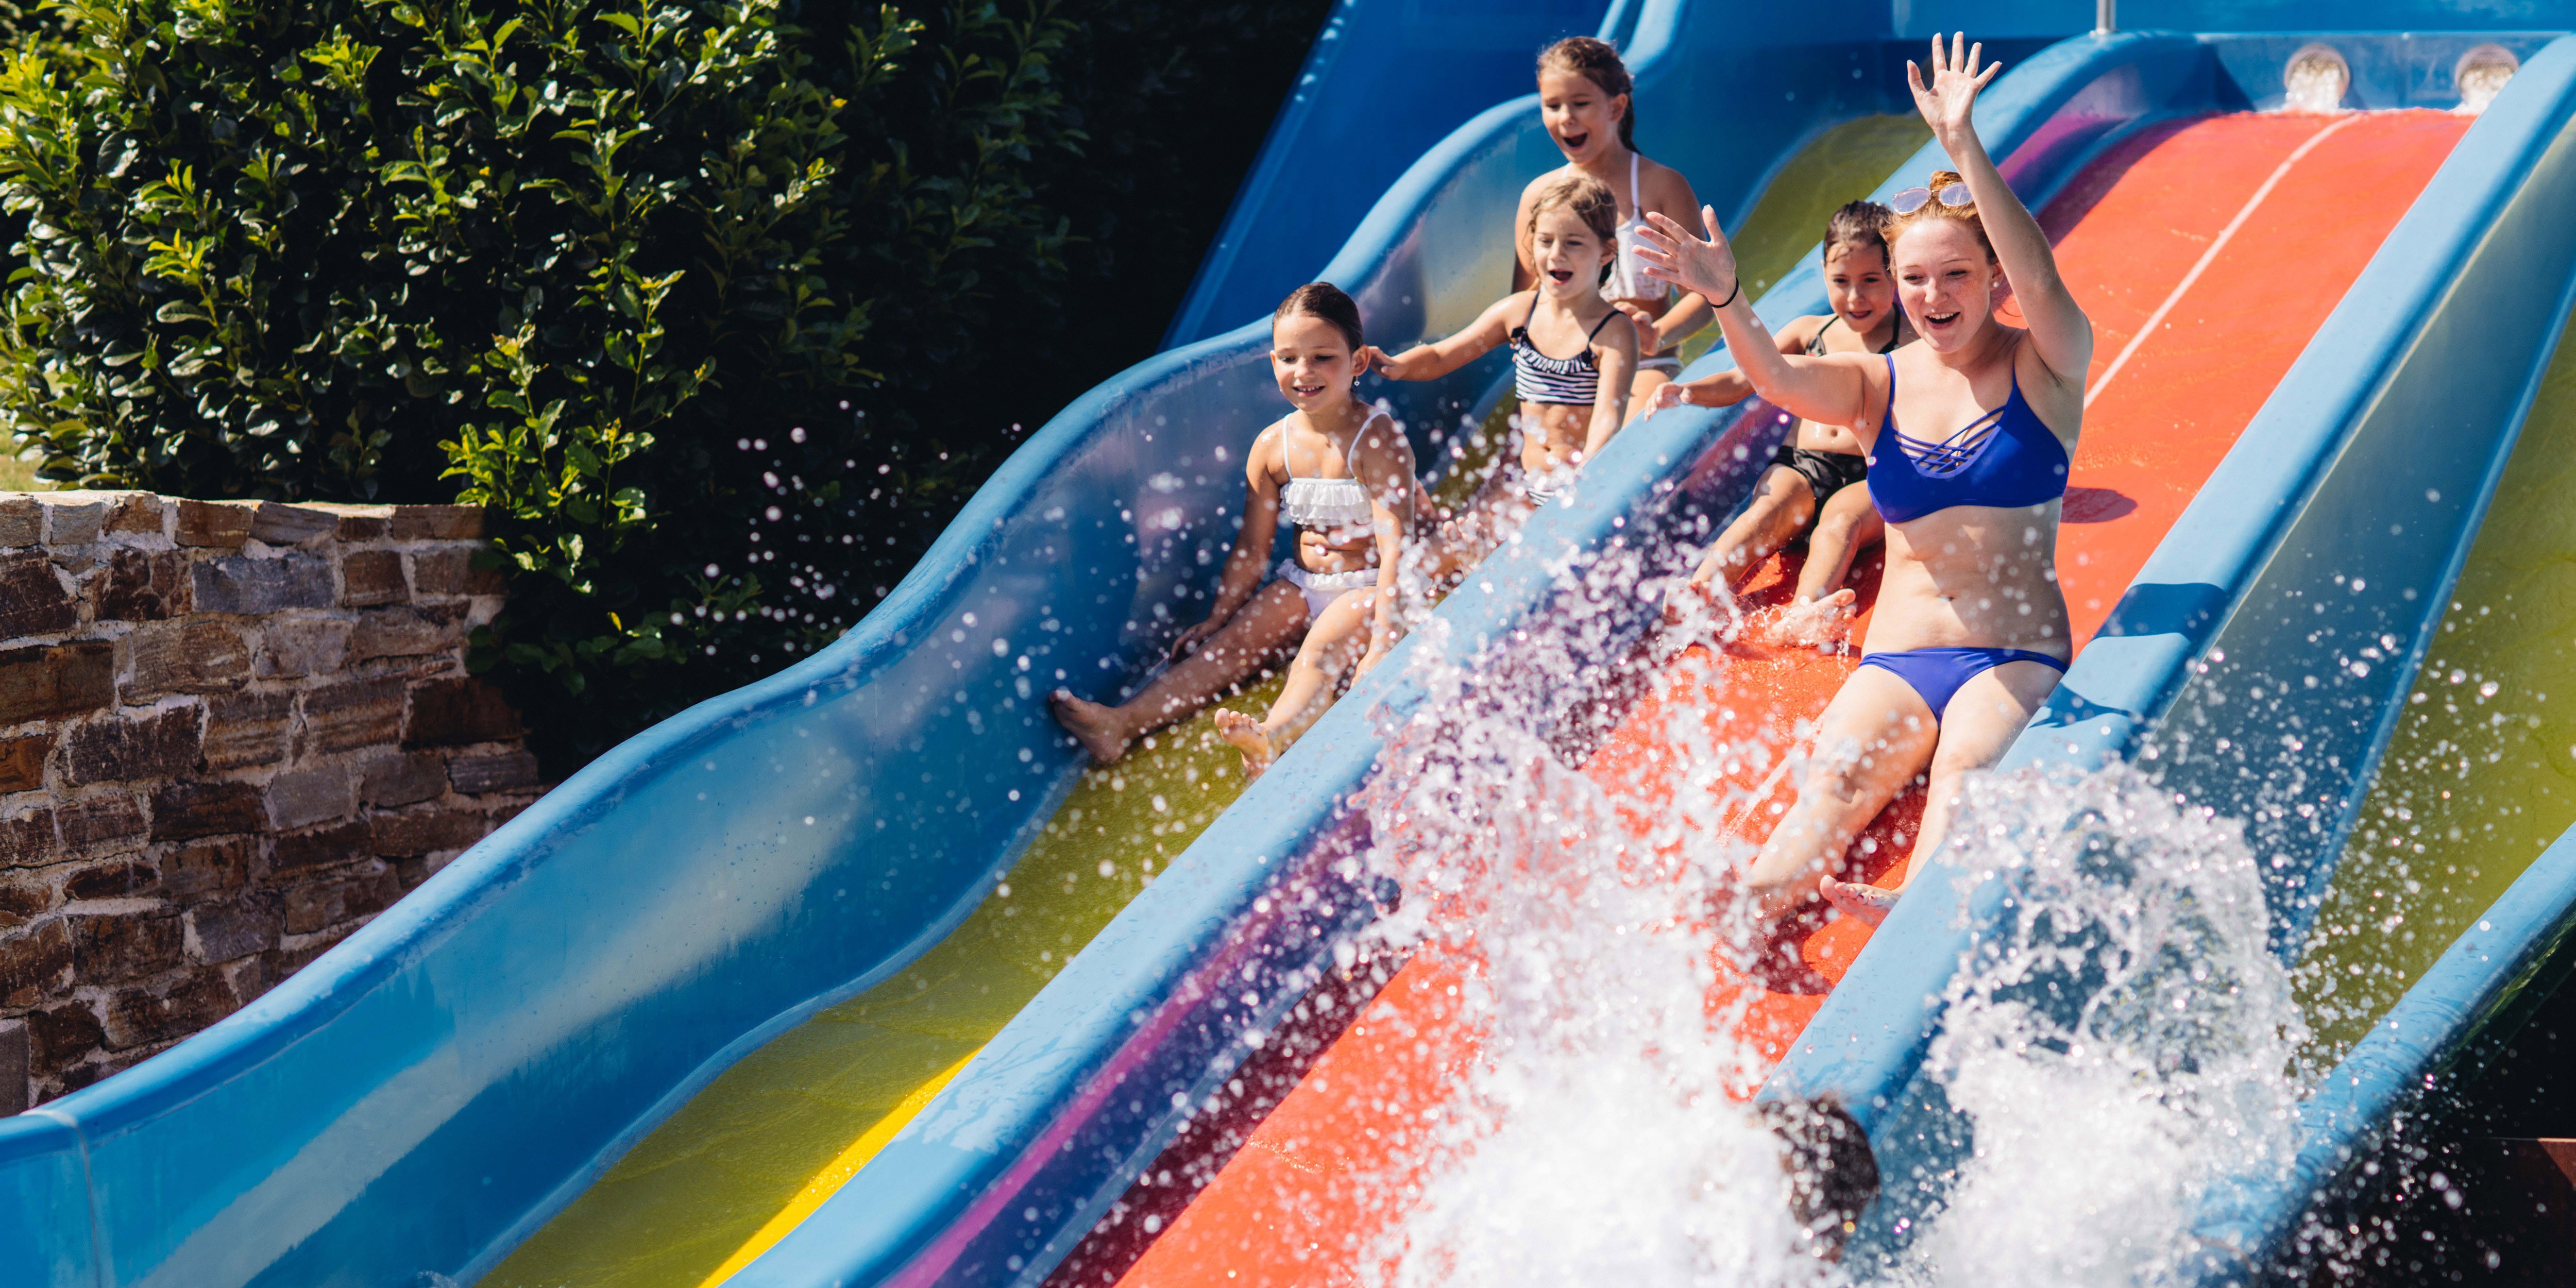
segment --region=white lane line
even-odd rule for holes
[[[2295,164],[2327,138],[2361,119],[2360,112],[2346,115],[2312,135],[2288,154],[2217,236],[2194,265],[2133,336],[2083,398],[2088,409],[2162,323],[2186,292],[2192,287]]]

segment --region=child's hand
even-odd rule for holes
[[[1642,305],[1632,300],[1612,300],[1612,307],[1627,316],[1635,326],[1641,355],[1650,356],[1661,351],[1661,337],[1656,325],[1657,317]]]
[[[1363,345],[1355,355],[1357,370],[1363,372],[1374,371],[1386,378],[1401,380],[1407,378],[1402,374],[1400,361],[1375,345]]]
[[[1668,382],[1657,387],[1650,398],[1645,414],[1649,416],[1666,409],[1689,405],[1689,386],[1680,382]]]
[[[1221,628],[1222,623],[1212,614],[1209,619],[1186,629],[1174,640],[1169,655],[1171,659],[1177,660],[1195,652],[1197,646]]]
[[[1932,81],[1927,87],[1920,65],[1908,60],[1908,83],[1919,112],[1954,157],[1962,148],[1953,145],[1974,141],[1973,107],[1977,94],[1999,73],[2002,63],[1982,63],[1982,44],[1961,50],[1965,34],[1957,32],[1946,50],[1937,34],[1931,40]]]

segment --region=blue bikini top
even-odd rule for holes
[[[2008,402],[1938,441],[1917,439],[1898,430],[1894,409],[1896,382],[1893,354],[1888,355],[1889,403],[1885,422],[1868,456],[1867,483],[1875,508],[1886,521],[1900,523],[1957,506],[2032,507],[2065,495],[2069,461],[2064,446],[2032,410],[2020,393],[2016,371]]]

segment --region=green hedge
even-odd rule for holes
[[[1323,12],[1318,0],[1198,5],[1086,0],[894,5],[390,0],[67,0],[56,39],[34,38],[0,70],[0,208],[24,230],[0,331],[0,423],[38,445],[47,479],[194,495],[489,503],[507,517],[491,560],[512,572],[509,610],[477,639],[471,663],[505,682],[558,774],[656,718],[781,666],[834,637],[880,596],[1029,424],[1151,346]]]

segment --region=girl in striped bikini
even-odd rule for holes
[[[1468,329],[1393,357],[1371,347],[1364,356],[1387,377],[1402,380],[1437,380],[1498,347],[1510,346],[1520,410],[1514,421],[1518,452],[1508,451],[1455,522],[1444,526],[1437,562],[1443,570],[1472,566],[1539,507],[1554,499],[1584,462],[1596,456],[1621,426],[1638,357],[1639,327],[1601,294],[1617,255],[1618,206],[1610,189],[1588,176],[1572,172],[1549,183],[1532,199],[1521,236],[1537,279],[1531,289],[1516,292],[1491,305]]]

